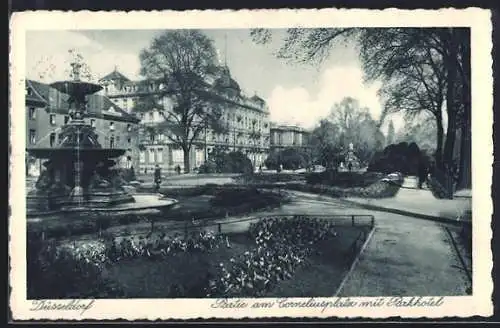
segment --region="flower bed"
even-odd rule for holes
[[[379,181],[384,177],[384,173],[372,172],[335,172],[335,174],[331,175],[331,172],[325,171],[326,172],[314,173],[310,173],[306,175],[306,182],[313,185],[318,184],[340,187],[346,188],[355,187],[366,187]]]
[[[400,185],[398,183],[394,183],[387,181],[379,181],[366,187],[362,187],[344,188],[319,184],[313,185],[298,183],[287,183],[283,185],[269,184],[264,184],[258,185],[258,188],[264,189],[268,188],[273,190],[278,188],[318,194],[322,194],[337,198],[348,197],[380,198],[385,198],[394,197],[400,189]]]
[[[344,234],[338,235],[339,229],[329,220],[303,218],[273,218],[263,219],[251,225],[247,234],[225,235],[202,231],[185,238],[179,236],[151,235],[141,238],[117,238],[108,236],[99,241],[61,245],[57,247],[47,244],[43,245],[35,238],[30,238],[28,262],[28,281],[32,281],[30,296],[41,298],[55,297],[50,288],[35,289],[40,286],[54,286],[63,281],[57,289],[57,297],[80,295],[87,297],[207,297],[263,296],[273,292],[280,283],[293,278],[296,271],[304,267],[318,251],[319,244],[334,251],[328,258],[341,258],[350,245],[358,242],[359,227],[343,227],[351,231],[342,248],[335,240],[342,239]],[[340,271],[330,271],[339,276],[344,269],[343,265]],[[335,277],[339,282],[341,277]]]
[[[334,225],[326,220],[314,220],[306,218],[283,219],[277,218],[262,220],[250,226],[249,231],[256,244],[254,248],[244,253],[235,259],[231,259],[230,264],[227,268],[224,264],[220,262],[220,271],[216,278],[210,280],[210,287],[208,296],[212,297],[261,296],[272,289],[281,281],[292,278],[293,272],[301,265],[305,263],[314,250],[314,245],[320,241],[337,236]]]

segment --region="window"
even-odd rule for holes
[[[163,150],[162,148],[158,148],[157,150],[157,154],[156,156],[157,162],[158,162],[162,163],[163,161]]]
[[[140,163],[145,163],[146,158],[145,155],[145,151],[140,151],[140,156],[139,156],[140,158],[139,159]]]
[[[148,161],[151,163],[155,162],[154,149],[150,148],[149,151],[149,157]]]
[[[113,131],[114,131],[115,127],[114,126],[114,122],[110,122],[109,125],[110,130]]]
[[[199,165],[204,161],[204,150],[197,150],[196,153],[196,164]]]
[[[64,119],[64,124],[67,124],[69,121],[69,116],[65,116]]]
[[[182,162],[183,160],[183,151],[180,149],[175,149],[177,150],[173,150],[172,153],[173,161],[176,162]]]
[[[30,144],[35,144],[36,142],[36,130],[32,129],[30,129],[29,132],[29,140]]]
[[[155,136],[153,132],[151,132],[149,136],[150,138],[150,142],[152,142],[152,144],[155,140]]]
[[[129,138],[131,137],[127,138],[127,142],[130,146],[131,142],[131,138]]]
[[[36,119],[36,109],[34,107],[30,107],[29,110],[29,119],[32,120]]]
[[[95,126],[95,119],[91,119],[90,122],[90,126],[94,128]]]
[[[132,128],[131,124],[127,124],[127,131],[130,132],[131,132]]]
[[[56,123],[56,115],[54,114],[50,114],[49,119],[50,125],[55,125]]]
[[[149,121],[153,121],[154,117],[153,111],[152,113],[151,111],[148,115],[149,117]]]
[[[53,147],[55,145],[56,139],[56,135],[55,133],[51,133],[50,136],[49,143],[50,141],[50,147]]]
[[[109,141],[110,145],[110,148],[114,148],[115,142],[114,136],[111,136],[110,139],[110,143]]]

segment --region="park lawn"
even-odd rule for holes
[[[223,246],[206,253],[197,252],[183,253],[170,257],[166,260],[156,260],[141,258],[122,260],[110,266],[106,271],[106,277],[118,284],[123,290],[127,298],[173,298],[178,297],[203,298],[203,283],[208,273],[215,274],[217,268],[221,262],[227,267],[230,263],[230,258],[236,258],[241,254],[255,247],[255,241],[250,239],[246,233],[229,234],[231,249]],[[289,297],[322,296],[329,297],[333,295],[347,272],[357,252],[351,255],[351,247],[363,228],[367,232],[369,228],[363,227],[338,226],[338,237],[317,244],[317,253],[312,255],[308,260],[309,264],[298,268],[290,279],[281,282],[265,295],[265,297]],[[180,291],[183,296],[178,296],[177,292],[173,292],[172,285],[184,286],[185,290]],[[249,295],[240,295],[244,297]]]

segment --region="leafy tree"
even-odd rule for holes
[[[331,121],[324,119],[319,122],[319,124],[312,132],[309,139],[309,143],[312,151],[312,161],[315,163],[320,164],[329,169],[336,171],[344,155],[344,149],[342,141],[341,143],[342,135]]]
[[[383,148],[385,138],[379,129],[378,124],[371,116],[368,109],[360,107],[358,101],[348,96],[339,103],[334,105],[327,119],[331,122],[338,133],[339,133],[337,142],[345,149],[352,143],[354,147],[354,152],[362,163],[367,163],[375,152]]]
[[[434,115],[436,122],[436,163],[442,169],[447,169],[453,161],[453,150],[455,142],[455,129],[463,126],[461,140],[461,171],[470,170],[470,30],[466,28],[330,28],[310,29],[287,29],[287,35],[278,53],[278,57],[294,62],[319,64],[327,57],[332,49],[342,43],[355,41],[359,48],[360,57],[367,81],[379,80],[383,82],[381,93],[385,98],[386,106],[384,114],[394,111],[405,111],[411,118],[415,112],[428,111]],[[273,35],[269,29],[255,29],[250,33],[257,43],[268,43]],[[448,124],[446,133],[442,127],[442,108],[446,109]]]
[[[428,116],[419,119],[412,122],[406,122],[405,124],[398,133],[395,137],[394,142],[395,143],[405,142],[410,143],[414,142],[418,145],[421,150],[426,152],[429,156],[435,154],[436,150],[436,132],[435,134],[436,126],[436,122],[432,117]]]
[[[217,66],[217,54],[212,40],[198,30],[169,30],[154,39],[148,48],[142,50],[140,54],[141,68],[141,74],[147,78],[142,84],[141,88],[153,88],[155,92],[150,92],[148,96],[141,98],[134,108],[138,113],[158,109],[162,117],[162,121],[155,124],[155,133],[163,133],[170,141],[183,150],[184,156],[184,172],[190,172],[190,152],[192,145],[198,141],[203,132],[210,128],[222,133],[223,129],[219,122],[225,103],[219,95],[224,92],[222,86],[210,80],[221,71]]]

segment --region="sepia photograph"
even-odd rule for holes
[[[366,308],[440,309],[449,297],[480,312],[473,299],[488,303],[490,293],[491,179],[490,169],[492,152],[490,99],[482,106],[475,90],[492,93],[492,84],[474,73],[473,26],[465,24],[407,26],[398,19],[394,25],[341,26],[259,25],[218,24],[214,18],[204,26],[140,26],[136,24],[97,19],[95,27],[67,23],[32,28],[26,19],[22,30],[11,30],[11,39],[22,40],[16,60],[16,100],[11,109],[12,125],[11,182],[20,193],[9,201],[14,210],[8,222],[17,221],[23,230],[9,229],[11,234],[23,234],[20,259],[25,297],[28,316],[48,317],[53,309],[61,317],[72,311],[76,316],[97,310],[100,300],[117,300],[136,301],[184,300],[184,312],[198,318],[195,301],[205,301],[206,315],[242,308],[240,315],[251,316],[251,311],[293,310],[302,317],[315,307],[314,316],[350,308],[360,316]],[[116,319],[125,317],[115,305]],[[473,123],[489,136],[473,130]],[[13,182],[14,159],[18,178]],[[142,315],[150,310],[142,303]],[[179,22],[183,17],[170,13]]]

